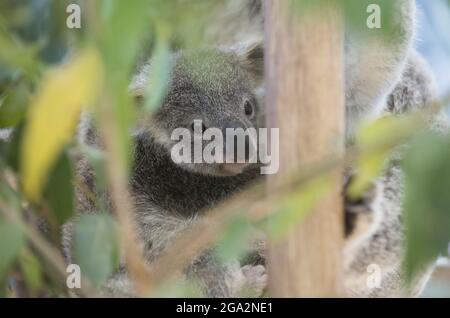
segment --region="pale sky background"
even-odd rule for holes
[[[434,72],[440,95],[450,92],[450,11],[445,0],[417,0],[419,9],[418,38],[416,42],[416,46],[420,52],[424,55]]]

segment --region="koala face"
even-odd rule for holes
[[[177,53],[173,55],[173,67],[167,94],[162,105],[148,121],[145,126],[155,139],[170,152],[179,141],[173,137],[174,130],[183,128],[190,132],[191,141],[192,162],[177,163],[182,167],[198,173],[219,176],[228,176],[242,173],[249,165],[251,153],[256,154],[257,141],[254,135],[244,136],[245,142],[245,152],[238,162],[237,139],[234,140],[234,148],[225,146],[233,136],[227,137],[227,128],[236,129],[241,133],[253,128],[257,130],[263,122],[262,99],[258,94],[258,89],[262,81],[263,58],[262,54],[263,48],[257,44],[249,47],[226,51],[218,49],[206,49],[198,51]],[[222,133],[223,139],[222,156],[224,161],[234,161],[233,163],[227,162],[217,162],[209,163],[204,160],[195,160],[194,147],[195,137],[211,129]],[[210,141],[201,139],[201,146],[204,150]],[[149,69],[147,74],[151,72],[151,63]]]

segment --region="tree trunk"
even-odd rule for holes
[[[285,1],[265,0],[266,53],[266,71],[268,119],[268,127],[279,128],[280,171],[268,179],[268,192],[269,196],[271,187],[278,185],[303,166],[319,161],[333,154],[343,151],[344,125],[343,38],[340,13],[337,8],[322,6],[302,7],[302,12],[296,13],[292,6],[294,1]],[[340,294],[341,248],[343,237],[343,222],[341,190],[343,179],[339,170],[333,174],[333,190],[320,200],[314,211],[302,220],[283,240],[269,244],[269,294],[274,297],[312,297],[335,296]],[[295,1],[297,8],[302,1]]]

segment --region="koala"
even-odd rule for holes
[[[410,297],[419,296],[433,269],[433,265],[429,266],[416,276],[410,284],[406,286],[403,275],[402,261],[404,253],[405,240],[402,211],[402,205],[404,194],[404,177],[399,162],[405,145],[391,155],[390,161],[384,173],[374,181],[372,189],[358,202],[347,201],[346,208],[348,238],[344,249],[345,287],[349,295],[361,297]],[[412,50],[409,55],[400,80],[388,97],[384,112],[384,116],[400,116],[406,113],[420,110],[433,104],[436,100],[436,90],[432,75],[426,63],[418,53]],[[441,134],[449,134],[449,124],[448,119],[444,112],[440,111],[428,115],[429,129]],[[367,285],[368,274],[378,271],[380,280],[378,285],[371,288]]]
[[[170,137],[175,130],[183,127],[192,132],[190,142],[194,142],[196,120],[201,120],[201,131],[213,127],[222,131],[228,128],[259,128],[261,118],[261,102],[258,91],[262,77],[261,65],[262,47],[254,45],[232,49],[209,48],[175,53],[171,56],[173,66],[166,96],[160,108],[151,115],[146,116],[138,122],[133,135],[134,143],[133,157],[134,161],[130,181],[134,217],[144,258],[150,265],[180,232],[188,227],[215,205],[258,180],[260,176],[259,164],[246,161],[239,163],[174,163],[170,153],[177,142]],[[186,278],[195,281],[205,297],[224,297],[237,296],[249,290],[259,296],[265,286],[267,277],[264,266],[249,264],[242,266],[236,261],[224,265],[219,261],[213,247],[192,261],[185,272]],[[77,211],[87,213],[96,211],[96,207],[83,189],[87,187],[92,193],[96,193],[94,172],[86,159],[82,157],[77,164],[77,172],[84,186],[77,189]],[[105,285],[104,293],[111,296],[133,296],[133,289],[124,265]],[[134,78],[129,91],[139,100],[149,83],[148,78],[153,66],[151,62],[143,66],[141,72]],[[87,116],[80,125],[80,137],[84,143],[101,148],[101,139],[98,135],[91,119]],[[63,243],[66,254],[70,258],[72,223],[65,227]],[[236,149],[229,149],[224,146],[223,156],[234,156]],[[250,137],[246,146],[250,147]]]
[[[257,0],[230,2],[230,10],[223,13],[217,20],[217,28],[212,27],[206,34],[220,45],[194,51],[173,53],[173,66],[167,95],[162,106],[156,113],[141,120],[134,136],[135,143],[133,172],[130,182],[135,217],[142,250],[148,263],[152,263],[179,233],[188,227],[215,205],[255,182],[261,181],[258,164],[175,164],[169,155],[175,143],[170,137],[175,128],[184,127],[195,131],[195,119],[202,119],[202,128],[215,127],[222,130],[228,127],[264,127],[263,50],[262,45],[248,45],[249,39],[261,42],[263,30],[262,2]],[[398,18],[395,27],[398,36],[395,43],[384,44],[379,35],[361,38],[348,31],[345,35],[345,72],[346,142],[350,145],[357,127],[362,121],[388,114],[397,115],[425,107],[434,99],[432,79],[425,65],[413,48],[415,17],[415,2],[411,0],[400,0],[395,3]],[[410,287],[406,288],[402,278],[401,263],[404,251],[404,242],[402,217],[403,181],[402,171],[394,158],[384,174],[374,182],[372,189],[358,202],[345,198],[346,243],[344,247],[344,285],[347,294],[353,296],[418,296],[430,270],[425,270]],[[193,261],[185,271],[186,277],[195,279],[205,296],[214,297],[236,296],[245,288],[261,293],[266,283],[264,240],[247,261],[220,264],[212,247]],[[133,295],[133,289],[124,265],[105,286],[108,295]],[[152,68],[151,61],[140,70],[130,87],[131,93],[138,98],[144,95]],[[85,184],[95,193],[95,180],[93,172],[86,159],[78,162],[78,173]],[[90,120],[84,120],[80,134],[84,142],[100,147],[101,143]],[[368,270],[371,265],[379,266],[381,273],[380,287],[370,288],[367,284]],[[77,193],[78,210],[84,212],[95,211],[93,204],[80,189]],[[64,243],[66,254],[70,255],[71,226],[67,226]],[[232,31],[232,37],[218,36],[218,32],[229,32],[243,25],[250,26],[245,33]],[[431,119],[433,127],[445,129],[445,120],[438,116]],[[222,21],[236,22],[236,28],[220,29]]]

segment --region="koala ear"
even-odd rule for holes
[[[238,54],[242,65],[249,73],[253,75],[257,83],[260,84],[264,79],[264,48],[262,42],[258,42],[247,45],[239,50]]]
[[[149,64],[145,64],[145,65],[141,67],[141,68],[133,78],[128,88],[129,93],[134,100],[137,104],[142,104],[144,98],[147,85],[149,85],[149,80],[151,69],[151,65]]]

